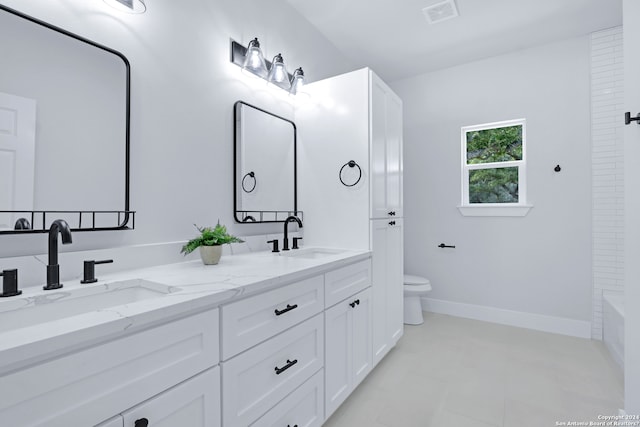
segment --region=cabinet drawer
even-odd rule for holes
[[[159,390],[167,389],[193,376],[217,363],[219,351],[218,310],[214,309],[99,345],[0,377],[0,416],[2,426],[40,426],[45,427],[92,426],[157,394]]]
[[[324,327],[323,314],[319,314],[299,325],[227,361],[222,364],[223,426],[229,427],[250,425],[291,392],[302,384],[323,366],[324,356]]]
[[[320,427],[324,420],[323,416],[324,386],[323,382],[324,370],[320,370],[314,376],[293,392],[250,427],[280,427],[287,426],[310,427]]]
[[[222,359],[226,360],[239,353],[305,320],[322,311],[324,306],[323,276],[317,276],[233,303],[221,307],[222,319]]]
[[[124,427],[134,427],[137,420],[147,419],[150,427],[220,427],[220,376],[219,367],[215,367],[188,380],[123,413]]]
[[[371,284],[371,260],[369,259],[329,272],[325,274],[325,306],[329,307],[362,290]]]

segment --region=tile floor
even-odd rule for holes
[[[556,421],[593,421],[600,415],[616,415],[623,404],[623,379],[601,342],[593,341],[437,314],[425,313],[425,324],[418,326],[405,326],[404,337],[323,426],[330,427],[535,427],[556,426]]]

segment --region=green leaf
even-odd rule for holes
[[[186,255],[192,252],[201,246],[215,246],[232,243],[241,243],[243,240],[228,234],[226,227],[218,222],[214,228],[210,227],[199,227],[194,224],[194,225],[201,235],[195,238],[190,240],[182,247],[181,252]]]

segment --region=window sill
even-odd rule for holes
[[[474,206],[467,205],[463,206],[458,206],[458,209],[463,216],[501,217],[525,217],[533,206],[531,205],[504,206],[494,205]]]

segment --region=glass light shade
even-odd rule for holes
[[[278,54],[273,58],[272,65],[267,78],[268,82],[278,84],[280,85],[284,82],[288,82],[288,73],[284,64],[281,54]]]
[[[143,0],[103,0],[106,4],[122,12],[138,14],[146,12],[146,6]]]
[[[245,56],[245,60],[242,69],[248,71],[263,77],[267,74],[267,69],[265,60],[262,52],[260,48],[260,44],[257,38],[254,38],[251,42],[250,40]]]
[[[291,87],[290,92],[295,95],[296,94],[301,90],[305,83],[304,74],[304,73],[301,67],[300,67],[294,71],[291,81]]]

